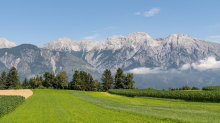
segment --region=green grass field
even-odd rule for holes
[[[21,96],[0,96],[0,118],[9,113],[12,112],[25,101],[25,97]]]
[[[96,122],[94,123],[101,122],[99,123],[108,122],[150,122],[154,123],[161,122],[165,123],[166,122],[183,122],[178,120],[161,117],[147,115],[143,113],[137,113],[132,111],[120,110],[117,109],[113,110],[109,108],[104,107],[103,105],[108,105],[108,103],[102,103],[102,106],[97,105],[97,103],[91,103],[91,100],[86,100],[82,97],[87,96],[95,100],[100,99],[105,100],[105,99],[92,96],[90,94],[94,95],[94,94],[99,96],[100,93],[87,92],[84,94],[80,91],[62,90],[53,90],[47,89],[37,90],[33,90],[34,94],[30,97],[19,107],[13,112],[1,118],[0,119],[0,123],[14,123],[23,122],[21,123],[32,122],[30,123],[37,122],[41,123],[44,122]],[[120,105],[127,103],[119,102],[114,101]],[[115,105],[116,107],[119,105]]]
[[[115,110],[126,111],[150,116],[161,117],[165,118],[183,120],[193,122],[220,122],[220,104],[218,103],[196,102],[191,102],[182,100],[168,99],[155,98],[143,97],[145,98],[137,97],[128,97],[124,96],[114,95],[104,92],[74,92],[73,94],[81,98],[82,99],[97,105],[104,108]]]

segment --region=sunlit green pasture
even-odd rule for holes
[[[175,119],[185,120],[193,122],[220,122],[220,103],[195,102],[186,101],[182,100],[168,99],[154,98],[144,97],[146,98],[136,97],[129,97],[117,95],[110,94],[106,92],[85,92],[81,93],[75,94],[76,95],[87,101],[97,105],[101,107],[104,107],[110,109],[117,110],[134,112],[135,113],[148,115],[150,116],[163,117]]]
[[[149,116],[143,113],[138,113],[120,110],[116,109],[117,110],[111,110],[103,106],[99,106],[95,103],[88,102],[83,99],[83,96],[88,96],[93,98],[93,96],[87,95],[82,93],[78,91],[62,90],[37,89],[32,91],[34,94],[30,97],[19,107],[13,112],[1,118],[0,119],[0,123],[24,123],[28,122],[30,123],[37,122],[41,123],[52,122],[89,122],[93,122],[97,123],[98,122],[102,123],[107,122],[145,122],[180,122],[182,121],[174,120],[170,119],[161,117]],[[103,102],[102,105],[108,105],[108,103]],[[103,93],[91,93],[92,94],[98,94],[98,95]],[[102,99],[96,97],[93,99]],[[121,102],[120,102],[120,104],[126,104]],[[116,107],[119,105],[115,105]]]
[[[107,100],[123,103],[133,104],[140,105],[144,104],[147,105],[159,105],[168,106],[185,107],[199,108],[210,109],[216,109],[220,110],[220,103],[202,102],[194,102],[181,100],[173,99],[158,98],[152,97],[129,97],[112,94],[105,92],[84,92],[84,94],[87,94],[92,96],[95,97],[101,98]]]

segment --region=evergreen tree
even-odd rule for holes
[[[102,83],[97,80],[97,79],[94,80],[95,90],[93,91],[99,91],[99,92],[103,91],[103,87]]]
[[[35,78],[30,78],[29,83],[29,84],[31,88],[31,89],[35,89],[36,87],[36,82]]]
[[[6,86],[7,90],[9,88],[17,88],[20,84],[18,73],[15,67],[12,67],[9,72],[6,79]]]
[[[114,88],[117,89],[124,88],[124,80],[126,76],[123,72],[124,71],[120,68],[118,68],[116,73],[115,78]]]
[[[102,81],[103,86],[103,90],[106,91],[109,89],[112,89],[113,83],[113,78],[110,70],[106,69],[102,75],[101,81]]]
[[[55,74],[51,72],[52,73],[48,72],[45,72],[43,75],[43,76],[45,79],[42,84],[44,85],[42,86],[49,88],[47,87],[52,87],[54,83],[55,78]]]
[[[90,85],[89,83],[90,87],[90,91],[95,91],[95,85],[92,75],[90,77]]]
[[[40,75],[40,79],[41,85],[43,82],[43,77],[44,76]]]
[[[6,85],[6,80],[7,76],[5,71],[4,70],[1,74],[0,79],[0,89],[3,90],[7,88]]]
[[[42,86],[42,83],[39,76],[38,74],[35,80],[36,80],[36,88],[38,88],[38,87]]]
[[[62,72],[59,71],[57,75],[55,80],[57,85],[57,88],[62,89],[69,87],[68,86],[68,77],[66,71],[62,71]]]
[[[75,70],[75,71],[72,78],[71,85],[71,89],[76,90],[81,90],[81,82],[80,75],[78,71],[79,70]]]
[[[182,86],[182,90],[191,90],[191,87],[186,85],[184,86]]]
[[[85,89],[86,91],[90,91],[90,76],[92,76],[88,73],[86,76],[85,81]]]
[[[39,87],[42,87],[40,88],[45,87],[43,85],[44,79],[43,81],[43,76],[41,74],[39,78],[40,83]]]
[[[134,89],[133,85],[135,82],[133,79],[134,75],[133,77],[133,73],[127,73],[127,75],[124,80],[124,88],[127,89]]]
[[[50,86],[55,88],[56,83],[55,82],[55,74],[51,72],[50,75],[50,82],[52,86]]]
[[[82,91],[86,90],[87,76],[87,72],[83,71],[80,71],[80,75],[81,83],[81,90],[84,90]]]
[[[88,73],[86,81],[86,90],[89,91],[94,91],[95,90],[94,81],[92,75]]]
[[[191,90],[201,90],[197,87],[194,87],[194,85]]]
[[[26,77],[25,78],[22,84],[23,89],[27,89],[30,88],[29,82],[28,81]]]

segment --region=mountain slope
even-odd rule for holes
[[[200,39],[194,38],[184,34],[172,34],[165,38],[151,38],[147,33],[143,32],[134,32],[136,33],[131,33],[124,36],[119,35],[110,37],[105,40],[99,42],[95,41],[80,41],[72,40],[65,38],[56,40],[44,45],[40,46],[40,48],[47,49],[54,51],[60,51],[69,52],[86,61],[95,67],[100,69],[105,68],[116,70],[119,66],[125,70],[132,69],[138,67],[147,67],[151,68],[156,67],[163,67],[164,69],[177,68],[181,67],[184,63],[192,63],[210,56],[213,56],[219,59],[220,53],[220,44],[207,41]]]
[[[52,51],[38,48],[39,47],[29,44],[23,44],[12,48],[8,48],[0,49],[0,66],[1,64],[0,72],[5,71],[7,72],[13,65],[17,68],[19,75],[22,78],[19,80],[23,81],[24,77],[28,77],[28,78],[36,76],[36,75],[45,73],[47,71],[57,73],[64,70],[66,71],[70,79],[76,69],[81,70],[83,70],[94,74],[95,75],[99,74],[100,73],[91,70],[86,67],[92,67],[91,65],[79,58],[69,53]],[[95,78],[97,77],[99,76],[95,76]]]

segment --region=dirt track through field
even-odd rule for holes
[[[32,90],[30,89],[21,89],[17,90],[0,90],[0,95],[15,95],[24,96],[25,98],[26,99],[33,94]]]

